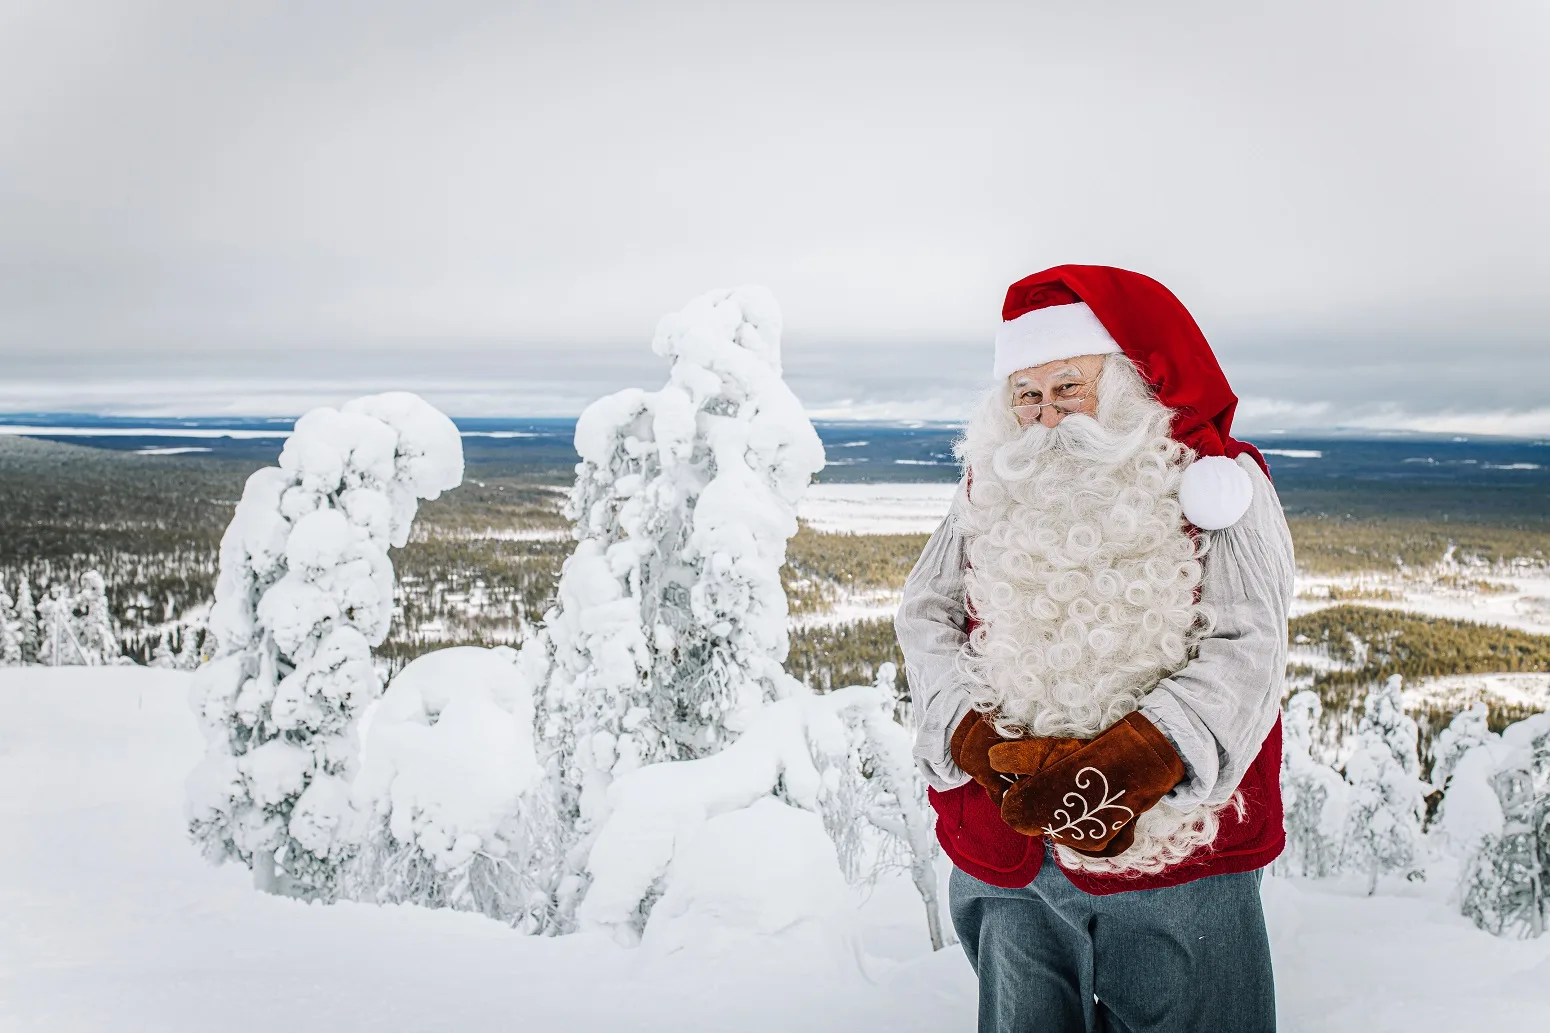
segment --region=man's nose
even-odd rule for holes
[[[1046,427],[1053,427],[1059,423],[1065,414],[1060,411],[1055,405],[1048,405],[1041,409],[1039,417],[1039,422]]]

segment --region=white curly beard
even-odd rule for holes
[[[958,455],[972,471],[971,498],[962,518],[968,549],[967,596],[978,623],[957,660],[976,709],[992,716],[1002,734],[1092,738],[1135,709],[1161,679],[1184,667],[1209,617],[1195,601],[1203,549],[1187,531],[1177,496],[1179,481],[1194,454],[1169,436],[1170,411],[1156,401],[1127,357],[1108,356],[1098,383],[1098,416],[1068,415],[1054,427],[1018,427],[1005,387],[990,393],[958,444]],[[1093,872],[1154,873],[1187,857],[1217,836],[1219,805],[1180,810],[1163,803],[1140,815],[1134,846],[1115,858],[1094,858],[1059,847],[1062,865]]]

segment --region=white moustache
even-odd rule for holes
[[[1098,420],[1083,413],[1064,416],[1053,428],[1037,423],[1021,428],[1017,434],[996,448],[992,456],[992,467],[997,475],[1009,481],[1025,480],[1037,470],[1052,463],[1067,462],[1110,468],[1120,465],[1150,444],[1154,432],[1143,421],[1122,432],[1105,426]]]

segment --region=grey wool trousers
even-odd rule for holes
[[[1033,884],[1014,890],[996,888],[955,869],[951,874],[949,898],[952,921],[979,982],[979,1033],[1273,1033],[1276,1024],[1270,951],[1259,893],[1261,871],[1213,876],[1172,887],[1095,896],[1075,888],[1048,854]]]

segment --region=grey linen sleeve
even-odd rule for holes
[[[916,732],[914,756],[929,786],[943,792],[968,782],[970,778],[950,758],[949,743],[953,732],[971,707],[968,692],[958,683],[953,662],[966,640],[965,577],[965,543],[956,523],[956,512],[965,494],[961,483],[951,510],[926,545],[907,580],[895,622],[896,635],[905,660],[905,674],[910,691]]]
[[[1279,500],[1269,480],[1246,454],[1236,461],[1253,479],[1254,497],[1246,514],[1234,526],[1208,534],[1199,599],[1215,617],[1211,632],[1200,641],[1198,655],[1175,674],[1161,681],[1143,701],[1140,712],[1155,723],[1177,748],[1188,770],[1184,781],[1164,800],[1178,808],[1228,801],[1261,748],[1277,716],[1283,687],[1295,564],[1291,539]]]

